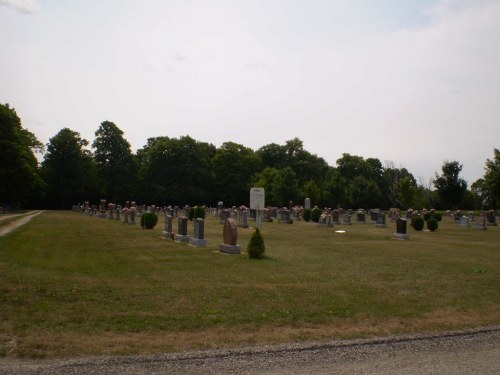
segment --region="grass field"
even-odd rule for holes
[[[449,218],[444,217],[437,232],[417,232],[409,228],[410,241],[394,240],[395,224],[389,223],[387,228],[376,228],[374,224],[357,224],[321,229],[312,223],[297,222],[293,224],[263,223],[262,233],[266,244],[266,259],[252,260],[245,255],[224,255],[217,250],[222,240],[222,227],[217,218],[207,216],[205,234],[209,241],[209,247],[198,248],[161,238],[164,222],[163,216],[154,230],[145,230],[113,220],[94,218],[68,211],[47,211],[16,231],[0,239],[0,356],[19,357],[56,357],[119,354],[132,354],[241,346],[289,341],[363,337],[415,332],[426,332],[500,324],[500,227],[490,227],[485,231],[459,227]],[[253,229],[239,228],[239,243],[245,249]],[[341,228],[347,233],[334,233]]]

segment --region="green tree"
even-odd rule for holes
[[[496,207],[500,204],[500,149],[494,149],[494,154],[493,159],[487,159],[485,167],[484,184],[487,191],[488,201],[487,203],[491,208]]]
[[[496,207],[492,204],[493,200],[490,190],[488,187],[484,178],[480,178],[474,182],[471,186],[471,192],[474,197],[474,203],[475,201],[474,207],[484,209],[494,207]]]
[[[139,173],[141,180],[140,192],[144,201],[160,204],[201,205],[211,202],[213,198],[214,180],[211,161],[215,153],[215,147],[207,143],[199,142],[188,136],[184,136],[178,139],[166,137],[149,138],[146,146],[138,150],[137,157],[139,165]]]
[[[336,179],[343,182],[345,191],[344,199],[344,203],[351,207],[362,208],[386,207],[389,203],[387,198],[389,190],[384,175],[384,169],[379,159],[371,158],[365,159],[362,157],[344,153],[341,158],[337,160],[337,166],[336,170],[340,177]]]
[[[279,170],[275,168],[271,168],[267,167],[259,173],[254,176],[253,185],[263,187],[266,193],[266,205],[272,206],[287,207],[290,200],[298,203],[299,193],[296,176],[292,169],[288,167]]]
[[[309,197],[313,203],[319,203],[321,198],[321,190],[319,186],[317,185],[315,181],[311,180],[309,180],[304,186],[302,192],[302,198],[306,199],[305,198]]]
[[[242,145],[232,142],[225,142],[217,151],[212,161],[213,169],[216,181],[217,200],[221,200],[227,205],[234,205],[249,204],[249,193],[252,183],[255,174],[260,171],[262,166],[260,158],[253,150]]]
[[[417,193],[417,189],[418,187],[414,178],[410,175],[407,175],[402,178],[398,180],[396,185],[397,203],[396,207],[408,209],[415,205],[415,197]]]
[[[304,149],[302,141],[298,138],[294,138],[285,142],[285,145],[281,146],[274,143],[261,147],[256,153],[262,159],[263,168],[270,167],[282,170],[287,167],[291,168],[295,174],[299,188],[303,188],[308,181],[314,181],[318,186],[322,184],[329,167],[325,160],[311,153]]]
[[[459,176],[462,166],[458,161],[445,161],[442,166],[442,174],[438,175],[436,172],[436,177],[434,181],[434,186],[435,186],[441,209],[455,209],[459,208],[467,188],[467,182]]]
[[[66,209],[70,208],[73,204],[82,202],[86,200],[97,200],[98,190],[96,184],[96,172],[95,163],[90,152],[85,148],[88,144],[87,140],[81,138],[80,134],[65,127],[49,140],[46,155],[41,167],[41,174],[47,186],[47,202],[52,208]]]
[[[123,203],[134,196],[134,187],[136,184],[136,167],[129,143],[123,136],[123,133],[113,122],[103,121],[95,134],[96,138],[91,146],[95,149],[94,156],[100,181],[102,188],[102,195],[112,202],[117,203]]]
[[[32,133],[27,130],[22,128],[21,121],[17,115],[16,111],[7,104],[0,105],[0,205],[11,205],[18,206],[30,204],[34,204],[32,197],[40,197],[39,193],[42,187],[42,182],[39,177],[38,170],[38,163],[36,158],[34,152],[43,150],[43,146]]]

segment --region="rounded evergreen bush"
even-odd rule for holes
[[[252,235],[247,246],[247,251],[250,258],[258,259],[263,257],[263,255],[265,251],[265,246],[263,238],[258,228],[257,228],[253,234]]]
[[[308,208],[303,210],[303,214],[302,214],[304,221],[309,222],[311,219],[311,209]]]
[[[155,213],[149,212],[145,212],[141,217],[140,223],[142,228],[147,229],[153,229],[156,225],[158,221],[158,217]]]
[[[322,210],[316,207],[311,210],[311,220],[316,223],[318,223],[320,219],[321,213],[322,215]]]
[[[432,218],[426,221],[427,229],[433,232],[434,231],[438,228],[438,221],[436,219]]]
[[[438,222],[442,220],[442,214],[437,212],[435,212],[432,217],[434,219]]]
[[[205,209],[205,208],[201,206],[195,206],[194,209],[193,214],[193,218],[191,219],[196,219],[198,218],[205,219],[205,214],[206,216]]]
[[[424,226],[424,220],[422,217],[416,216],[418,217],[413,217],[411,221],[411,224],[414,229],[421,232]]]

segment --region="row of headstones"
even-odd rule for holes
[[[474,229],[481,230],[486,230],[488,226],[497,226],[496,219],[496,215],[491,215],[490,212],[482,212],[475,218],[473,212],[469,212],[469,216],[464,216],[454,215],[455,220],[460,227],[471,227],[472,222]]]
[[[352,225],[352,221],[353,211],[348,209],[345,213],[342,208],[332,210],[328,208],[323,211],[318,222],[318,226],[323,227],[333,227],[334,224],[341,225]],[[386,213],[378,209],[374,209],[369,211],[370,221],[375,222],[377,227],[387,227],[386,220]],[[364,224],[367,220],[367,213],[362,209],[356,210],[356,222]]]
[[[188,219],[185,217],[178,217],[177,224],[178,233],[173,233],[173,217],[167,214],[165,221],[165,229],[162,234],[164,238],[170,238],[177,242],[187,242],[194,246],[201,247],[208,245],[208,241],[204,235],[204,219],[198,218],[193,219],[194,225],[192,237],[188,233]],[[224,243],[219,245],[219,250],[224,253],[231,254],[241,254],[241,246],[237,244],[238,233],[237,231],[238,225],[235,219],[231,217],[229,217],[225,220],[223,233]]]
[[[204,223],[205,225],[204,219],[198,218],[193,219],[194,227],[192,236],[188,234],[188,218],[184,216],[177,218],[177,233],[174,233],[173,228],[173,216],[169,215],[165,215],[165,228],[162,233],[163,237],[172,239],[177,242],[185,242],[190,243],[195,246],[208,246],[208,241],[205,237]]]

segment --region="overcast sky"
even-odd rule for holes
[[[500,0],[110,0],[88,1],[66,0],[0,0],[0,103],[10,103],[21,117],[23,125],[45,143],[64,127],[69,127],[91,142],[101,122],[111,120],[123,131],[134,152],[145,145],[147,138],[158,136],[180,137],[184,135],[219,146],[227,140],[255,149],[270,143],[282,144],[296,136],[303,141],[305,149],[324,158],[332,167],[343,153],[379,159],[407,169],[418,179],[428,180],[440,171],[443,161],[457,160],[463,164],[462,175],[470,184],[484,175],[485,162],[500,145]]]

